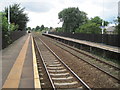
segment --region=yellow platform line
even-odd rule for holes
[[[31,35],[29,35],[22,48],[13,66],[4,84],[2,88],[19,88],[19,85],[22,72],[23,66],[25,59],[26,55],[29,42],[30,36]]]
[[[31,37],[32,41],[32,46],[33,58],[33,64],[34,76],[34,88],[37,88],[35,89],[40,88],[41,88],[41,86],[38,72],[37,63],[36,57],[34,44],[33,39],[33,37]]]

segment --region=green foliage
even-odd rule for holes
[[[2,17],[2,42],[5,42],[4,45],[2,43],[2,47],[4,47],[11,43],[11,40],[9,36],[10,36],[10,32],[8,32],[8,23],[7,19],[5,15],[5,13],[1,12],[0,13],[0,17]]]
[[[31,27],[27,27],[26,30],[32,30]]]
[[[48,30],[48,27],[44,27],[44,25],[40,25],[42,26],[35,26],[37,27],[32,29],[32,30],[39,31]]]
[[[60,27],[55,28],[56,30],[56,32],[63,32],[63,29]]]
[[[101,33],[101,28],[100,30],[99,24],[94,23],[92,22],[93,23],[89,22],[81,26],[77,29],[76,30],[75,32],[79,33],[77,32],[82,33],[94,34],[98,34]]]
[[[2,30],[4,31],[8,31],[8,23],[7,19],[5,15],[5,13],[1,12],[0,13],[0,14],[2,18]]]
[[[14,24],[15,23],[12,23],[9,25],[8,22],[7,18],[5,13],[1,12],[0,13],[0,14],[2,18],[2,31],[9,31],[13,31],[17,30],[19,26]],[[9,30],[8,29],[8,24],[9,26]]]
[[[14,31],[18,30],[18,28],[19,26],[14,24],[13,22],[11,25],[10,23],[10,31]]]
[[[118,34],[120,34],[120,17],[118,17]]]
[[[100,17],[96,16],[96,17],[90,19],[92,20],[87,20],[89,21],[81,26],[78,27],[80,28],[77,28],[75,32],[84,33],[98,34],[101,34],[101,30],[100,26],[102,26],[102,21],[103,21]],[[107,26],[109,23],[110,22],[104,21],[104,26]],[[104,34],[106,32],[104,29]]]
[[[40,26],[36,26],[35,30],[38,31],[40,31],[41,27],[40,29]]]
[[[15,25],[18,25],[16,27],[18,27],[18,30],[24,30],[26,28],[26,24],[28,22],[28,18],[26,13],[24,13],[24,10],[25,8],[22,8],[20,7],[20,4],[14,4],[9,6],[10,7],[10,23],[14,23]],[[5,8],[6,17],[8,16],[8,8]],[[19,26],[19,27],[18,26]]]
[[[49,28],[48,27],[44,27],[44,30],[49,30]]]
[[[40,29],[41,28],[40,30],[42,30],[40,31],[44,30],[45,26],[44,28],[44,25],[41,25]]]
[[[50,30],[54,28],[50,27]]]
[[[32,28],[32,31],[35,31],[35,28]]]
[[[117,23],[118,23],[115,28],[115,32],[116,34],[120,34],[120,17],[117,17]]]
[[[58,15],[61,22],[63,22],[62,29],[63,27],[64,32],[71,32],[76,31],[74,30],[83,24],[87,21],[87,15],[86,17],[87,14],[85,12],[81,11],[77,8],[73,7],[74,8],[69,8],[65,9],[60,12],[59,13]]]
[[[19,26],[17,24],[16,25],[14,23],[8,24],[8,20],[7,20],[6,13],[5,12],[0,12],[0,16],[2,20],[1,26],[2,26],[2,41],[3,41],[2,48],[3,48],[7,46],[12,42],[10,37],[10,31],[14,31],[18,29]],[[8,27],[9,26],[9,28]],[[8,30],[9,29],[9,30]]]
[[[102,26],[102,21],[104,20],[97,16],[93,18],[91,18],[91,22],[98,24],[101,26]],[[104,26],[107,26],[109,23],[110,22],[104,21]]]

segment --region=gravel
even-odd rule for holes
[[[106,88],[107,90],[111,88],[118,88],[119,86],[118,82],[109,76],[105,74],[99,70],[95,68],[81,60],[75,57],[69,53],[58,47],[52,43],[50,38],[40,35],[39,36],[52,50],[66,63],[79,77],[84,81],[92,88]]]

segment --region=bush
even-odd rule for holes
[[[76,30],[75,32],[79,33],[83,33],[94,34],[100,34],[101,33],[101,29],[99,25],[95,23],[87,23],[81,26],[77,29]]]

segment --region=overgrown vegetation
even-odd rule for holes
[[[17,25],[19,31],[20,30],[22,30],[20,31],[25,30],[26,26],[26,24],[29,20],[26,13],[24,13],[25,8],[21,8],[20,5],[21,4],[14,4],[9,6],[10,12],[10,23],[14,23],[12,24]],[[8,15],[8,8],[6,7],[4,11],[6,14],[6,18]]]
[[[1,45],[3,45],[2,48],[8,45],[12,42],[10,36],[10,32],[13,31],[24,30],[26,28],[26,24],[28,20],[27,14],[24,13],[24,8],[22,8],[21,9],[20,4],[14,4],[9,6],[10,12],[10,25],[8,22],[8,8],[5,8],[5,10],[1,12],[0,11],[0,15],[2,18],[2,40],[3,38],[2,42],[5,43]]]

